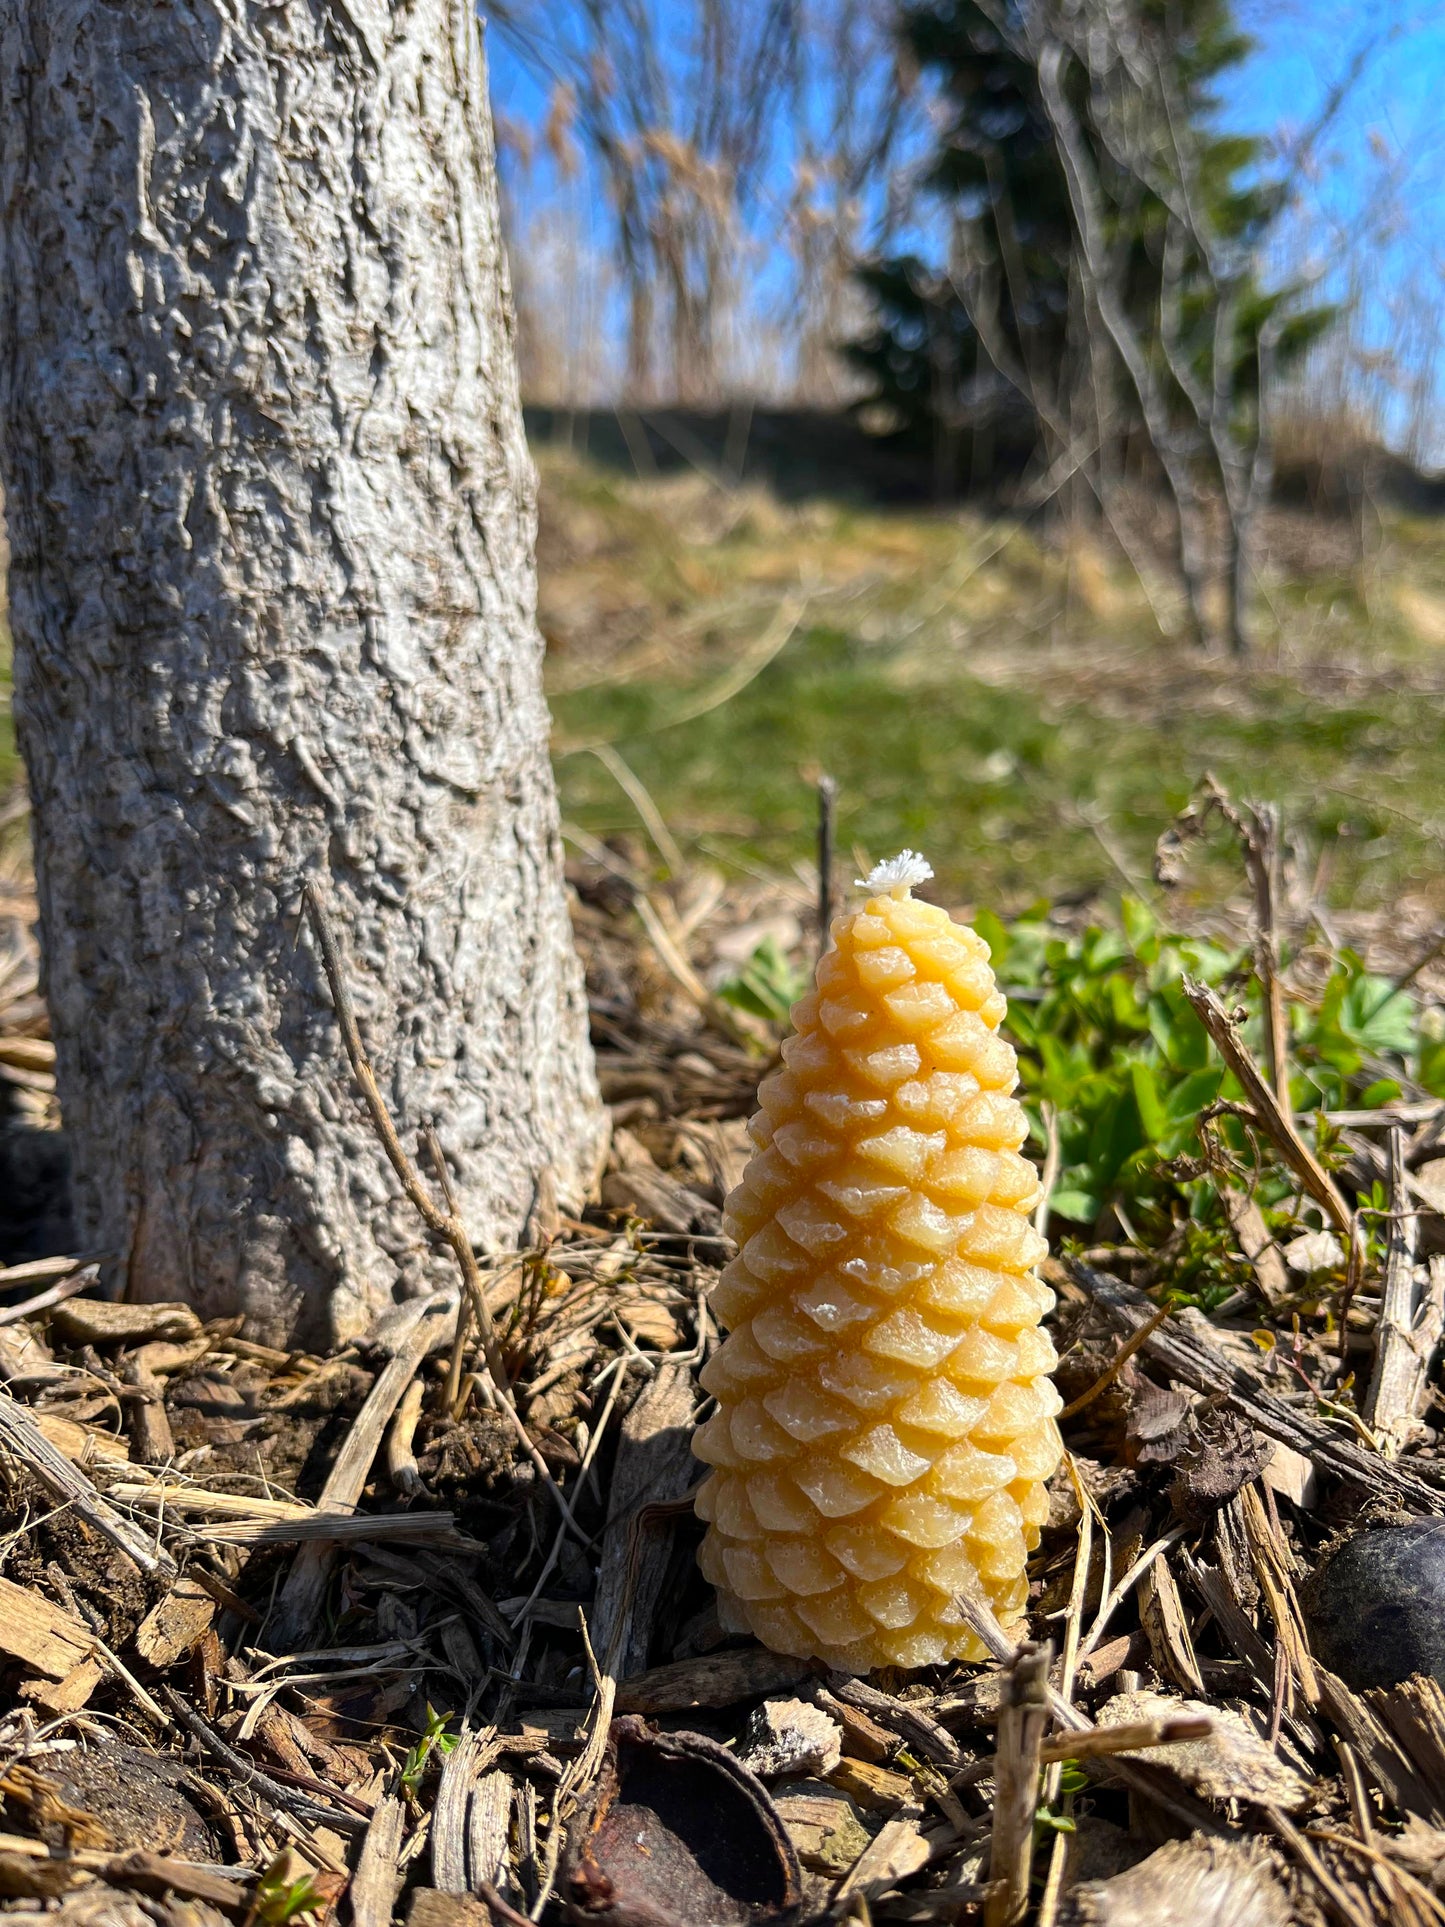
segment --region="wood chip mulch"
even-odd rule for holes
[[[1385,1276],[1359,1276],[1337,1331],[1291,1293],[1276,1250],[1255,1241],[1256,1293],[1219,1314],[1159,1311],[1137,1251],[1050,1259],[1067,1455],[1032,1576],[1030,1639],[1019,1645],[980,1617],[994,1663],[850,1680],[723,1635],[695,1559],[690,1432],[703,1403],[696,1373],[716,1341],[705,1294],[727,1254],[719,1208],[747,1153],[743,1125],[777,1038],[711,988],[740,928],[806,954],[811,912],[805,891],[698,880],[645,894],[625,850],[572,873],[615,1149],[598,1202],[575,1220],[542,1203],[517,1254],[484,1260],[483,1285],[509,1389],[500,1399],[469,1336],[453,1369],[458,1294],[420,1302],[329,1357],[275,1350],[178,1306],[117,1305],[103,1298],[96,1253],[0,1271],[0,1668],[0,1911],[136,1927],[351,1920],[359,1927],[523,1920],[1016,1922],[1445,1923],[1445,1691],[1429,1676],[1358,1694],[1324,1666],[1309,1626],[1321,1556],[1363,1522],[1445,1513],[1436,1376],[1427,1370],[1445,1298],[1444,1219],[1409,1183],[1412,1154],[1441,1124],[1415,1106],[1339,1186],[1347,1223],[1359,1192],[1383,1171],[1396,1216]],[[0,914],[0,1069],[13,1134],[51,1137],[34,1183],[37,1222],[56,1149],[49,1047],[17,883]],[[1385,1392],[1366,1427],[1349,1393],[1389,1350]],[[1307,1196],[1316,1179],[1277,1145]]]

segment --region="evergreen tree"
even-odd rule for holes
[[[1181,516],[1181,569],[1196,609],[1203,574],[1201,490],[1224,497],[1232,528],[1255,482],[1261,357],[1286,362],[1328,326],[1330,311],[1301,306],[1298,289],[1264,290],[1254,268],[1259,246],[1282,202],[1283,186],[1268,173],[1263,142],[1214,130],[1217,83],[1250,49],[1223,0],[920,0],[904,10],[900,27],[915,58],[937,81],[945,118],[927,183],[949,213],[946,258],[930,269],[915,257],[872,264],[863,277],[876,302],[876,328],[850,352],[901,425],[977,462],[980,435],[1023,414],[1047,486],[1076,471],[1105,508],[1132,446],[1163,466]]]

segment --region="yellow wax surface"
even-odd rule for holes
[[[836,947],[820,961],[814,991],[796,1005],[782,1070],[764,1080],[749,1131],[757,1148],[727,1206],[727,1229],[740,1247],[712,1294],[712,1310],[729,1335],[701,1376],[719,1408],[696,1435],[695,1453],[714,1468],[696,1500],[708,1528],[699,1556],[729,1624],[775,1649],[858,1671],[986,1656],[953,1602],[960,1589],[983,1594],[1006,1626],[1019,1620],[1027,1595],[1025,1563],[1049,1510],[1044,1485],[1060,1459],[1052,1341],[1038,1326],[1054,1295],[1029,1272],[1047,1248],[1030,1224],[1038,1180],[1019,1150],[1026,1134],[1012,1047],[995,1034],[1005,1011],[982,938],[898,887],[833,923]]]

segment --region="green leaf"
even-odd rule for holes
[[[738,975],[719,986],[718,996],[734,1007],[777,1024],[787,1024],[792,1005],[806,993],[808,982],[806,974],[791,962],[770,934],[763,939]]]
[[[1097,1195],[1068,1185],[1059,1185],[1051,1196],[1050,1207],[1052,1215],[1080,1224],[1091,1225],[1099,1215],[1101,1204]]]
[[[1149,1144],[1157,1146],[1168,1130],[1170,1120],[1159,1087],[1159,1082],[1153,1067],[1144,1061],[1135,1059],[1128,1067],[1136,1105],[1144,1134]]]
[[[1356,1095],[1355,1108],[1364,1109],[1379,1109],[1400,1100],[1403,1094],[1401,1085],[1394,1078],[1381,1078],[1375,1080]]]
[[[1157,933],[1157,920],[1150,909],[1138,899],[1126,894],[1121,898],[1120,911],[1126,937],[1132,950],[1138,955],[1146,944],[1151,944]]]
[[[979,911],[973,918],[973,928],[989,947],[992,965],[996,975],[1002,975],[1010,953],[1011,943],[1010,933],[996,913],[986,908]]]
[[[1215,1065],[1186,1075],[1173,1084],[1166,1097],[1164,1107],[1169,1122],[1173,1125],[1185,1122],[1195,1126],[1202,1111],[1218,1098],[1224,1075],[1223,1065]]]
[[[269,1868],[261,1877],[254,1891],[251,1906],[253,1919],[267,1927],[283,1927],[299,1915],[320,1910],[324,1902],[310,1873],[290,1881]]]
[[[1419,1056],[1418,1081],[1431,1096],[1445,1097],[1445,1038],[1424,1040],[1421,1044]]]

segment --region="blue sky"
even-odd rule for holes
[[[1295,230],[1315,268],[1328,270],[1320,286],[1338,298],[1356,297],[1362,346],[1403,362],[1402,384],[1437,358],[1430,384],[1437,421],[1426,456],[1445,459],[1439,416],[1445,412],[1445,357],[1439,339],[1445,281],[1445,5],[1359,0],[1298,6],[1263,0],[1243,13],[1244,23],[1258,41],[1257,51],[1233,78],[1222,119],[1242,129],[1296,131],[1312,123],[1330,87],[1348,69],[1356,49],[1370,50],[1363,70],[1322,142],[1311,179],[1304,184]],[[1390,423],[1398,438],[1407,435],[1409,403],[1401,400]]]

